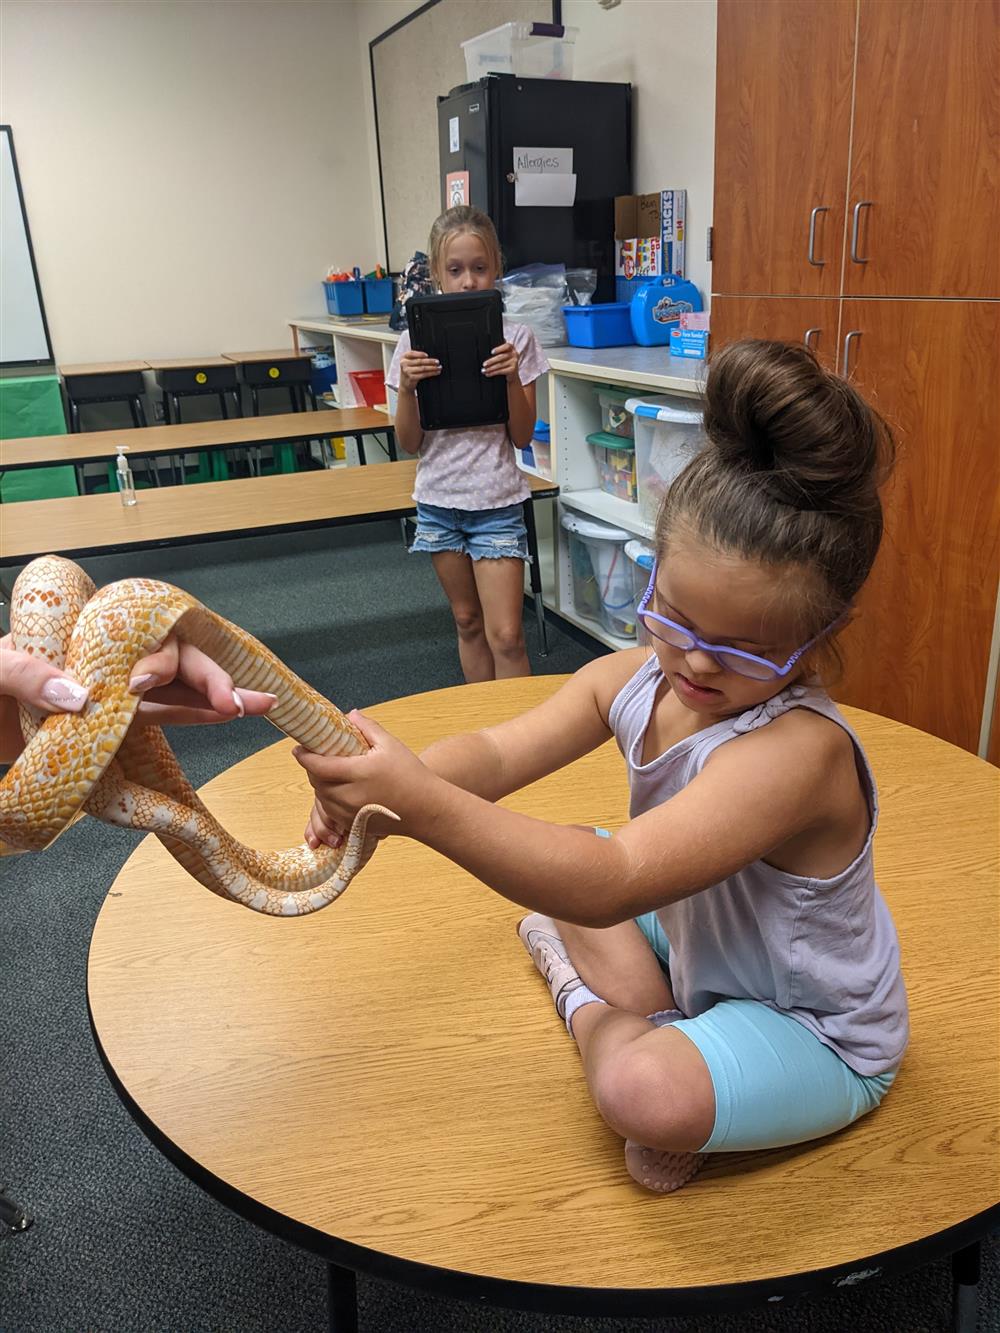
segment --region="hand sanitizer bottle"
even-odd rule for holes
[[[116,477],[122,505],[127,506],[135,505],[137,501],[132,472],[125,455],[128,446],[117,446]]]

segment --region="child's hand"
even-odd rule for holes
[[[336,849],[342,844],[349,831],[349,826],[343,830],[327,815],[317,799],[314,805],[304,832],[304,841],[314,852],[322,844]],[[366,837],[373,836],[380,840],[399,830],[397,823],[381,815],[375,814],[369,818],[366,828]]]
[[[512,344],[505,343],[493,349],[490,357],[484,362],[483,372],[487,377],[502,376],[510,383],[516,380],[518,376],[519,360],[518,352]]]
[[[336,835],[347,833],[359,809],[366,805],[379,804],[399,815],[401,823],[378,820],[369,825],[377,832],[406,832],[406,821],[419,807],[421,796],[432,776],[420,760],[403,743],[355,710],[348,716],[373,747],[363,755],[350,757],[321,756],[299,746],[292,753],[306,771],[316,796],[316,805],[306,831],[306,840],[312,847],[323,841],[336,846]]]
[[[410,350],[402,355],[399,366],[400,390],[404,392],[413,392],[420,381],[440,375],[442,367],[440,362],[421,351]]]

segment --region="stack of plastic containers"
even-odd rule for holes
[[[631,535],[625,530],[564,510],[561,522],[568,535],[574,604],[577,615],[597,621],[612,634],[624,639],[635,639],[636,633],[633,565],[624,552]]]

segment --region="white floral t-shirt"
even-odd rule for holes
[[[486,510],[504,507],[525,500],[531,493],[524,474],[518,467],[506,425],[424,432],[419,454],[413,498],[417,502],[448,508]],[[519,356],[519,377],[522,385],[531,384],[548,370],[548,364],[533,332],[528,326],[504,320],[504,338],[515,347]],[[409,331],[403,330],[387,376],[387,384],[398,392],[400,359],[410,347]]]

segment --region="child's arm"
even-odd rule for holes
[[[519,375],[519,352],[509,341],[494,349],[483,367],[483,373],[490,377],[503,375],[507,381],[509,418],[508,431],[514,445],[521,449],[533,439],[536,416],[536,390],[534,381],[527,385],[522,384]]]
[[[519,717],[479,731],[447,737],[432,744],[419,756],[425,770],[491,803],[568,764],[609,739],[608,711],[616,695],[647,657],[646,650],[626,650],[598,658],[578,670],[550,699]],[[337,846],[341,830],[348,828],[355,812],[335,811],[332,803],[325,811],[319,798],[306,831],[306,840],[314,849],[321,842]],[[304,765],[317,783],[325,776],[325,761],[312,755]],[[368,827],[377,833],[396,834],[403,830],[376,817]]]
[[[359,722],[374,747],[365,756],[345,760],[302,756],[321,803],[346,825],[357,809],[367,803],[382,803],[402,817],[400,831],[443,853],[510,901],[576,924],[603,928],[686,897],[722,880],[800,834],[829,827],[833,783],[830,775],[854,764],[837,729],[818,719],[792,714],[721,747],[694,781],[669,801],[629,822],[613,839],[599,839],[581,829],[550,824],[495,805],[432,774],[407,748],[364,718]]]

